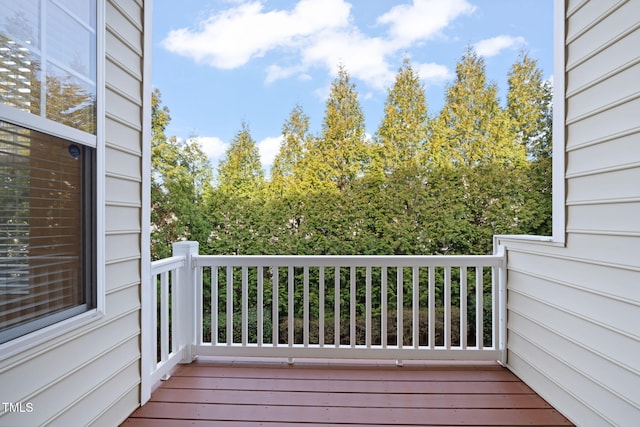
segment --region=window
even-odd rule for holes
[[[3,104],[34,114],[94,135],[96,131],[96,8],[86,6],[92,3],[81,0],[32,0],[26,1],[0,0],[0,99]]]
[[[0,0],[0,344],[95,308],[97,304],[96,251],[97,226],[96,222],[97,80],[97,2],[82,0]]]

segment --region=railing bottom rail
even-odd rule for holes
[[[501,350],[487,349],[480,350],[472,348],[465,349],[457,348],[448,349],[440,348],[433,349],[429,348],[369,348],[361,346],[344,348],[338,348],[296,345],[292,346],[278,346],[280,347],[250,345],[246,346],[236,345],[219,345],[204,344],[195,346],[194,351],[198,356],[219,357],[245,357],[301,359],[309,358],[332,359],[387,360],[450,360],[473,361],[493,361],[500,360],[502,354]]]

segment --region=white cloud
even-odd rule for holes
[[[450,80],[453,76],[449,69],[445,66],[440,64],[432,63],[426,63],[422,64],[416,64],[412,66],[416,70],[422,81],[435,84]]]
[[[388,12],[378,18],[378,23],[390,25],[390,33],[395,43],[402,47],[408,46],[416,41],[431,39],[435,37],[455,19],[461,15],[467,15],[472,13],[476,8],[465,0],[413,0],[411,5],[396,5]]]
[[[276,137],[268,137],[258,142],[257,145],[260,154],[261,162],[265,169],[268,165],[272,165],[275,157],[279,150],[283,138],[281,135]]]
[[[330,94],[331,90],[331,86],[332,85],[328,84],[317,88],[313,91],[314,95],[319,99],[323,101],[327,100]]]
[[[295,77],[306,79],[312,68],[326,69],[334,76],[339,63],[344,64],[351,77],[358,79],[374,89],[383,90],[391,84],[395,74],[389,62],[390,58],[413,45],[438,36],[455,18],[473,13],[476,8],[466,0],[414,0],[409,4],[394,6],[378,18],[377,23],[383,29],[378,36],[372,36],[364,33],[355,25],[351,12],[351,4],[345,0],[298,0],[291,9],[268,10],[264,0],[235,0],[228,8],[218,11],[202,21],[194,28],[184,28],[171,31],[163,42],[163,47],[170,51],[217,68],[231,69],[243,66],[256,57],[268,57],[271,63],[265,70],[265,83],[269,84],[281,79]],[[447,72],[433,64],[424,66],[422,76],[426,79],[442,79],[448,76]],[[273,53],[287,53],[287,64],[279,63]]]
[[[505,49],[516,49],[522,46],[526,45],[526,40],[522,37],[514,37],[505,35],[501,35],[488,39],[482,40],[473,45],[474,49],[477,54],[486,58],[498,55]]]
[[[390,65],[385,57],[392,52],[387,41],[377,37],[369,37],[363,34],[358,29],[354,28],[348,31],[333,31],[320,34],[310,45],[305,47],[301,52],[302,62],[306,68],[319,65],[329,69],[332,75],[336,74],[340,63],[344,64],[351,77],[358,78],[375,88],[383,89],[392,81],[394,74],[390,69]]]
[[[274,82],[274,81],[290,77],[293,75],[300,73],[305,69],[300,66],[284,67],[274,64],[267,67],[267,75],[265,79],[265,83],[269,84]]]
[[[189,57],[198,62],[204,62],[217,68],[230,69],[236,68],[245,64],[254,57],[264,56],[268,52],[274,49],[298,44],[305,38],[325,29],[345,27],[348,23],[351,5],[342,0],[300,0],[292,11],[281,10],[265,11],[261,1],[244,2],[213,15],[199,24],[197,29],[184,28],[171,31],[162,43],[166,50]]]
[[[196,141],[201,145],[203,151],[208,157],[214,167],[216,167],[219,159],[223,157],[229,145],[227,144],[219,138],[214,136],[212,137],[207,137],[198,136],[192,138]]]
[[[211,162],[212,166],[216,168],[220,160],[224,157],[226,152],[230,145],[219,138],[214,136],[209,137],[197,136],[190,139],[199,143],[203,151],[207,156]],[[267,137],[256,143],[260,156],[262,165],[267,171],[269,166],[273,164],[274,159],[278,152],[282,141],[282,135],[275,137]]]

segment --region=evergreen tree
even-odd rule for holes
[[[344,66],[340,65],[337,76],[331,86],[330,94],[326,104],[325,115],[322,130],[322,135],[312,147],[310,158],[314,161],[309,166],[319,180],[331,184],[341,191],[346,189],[355,179],[363,174],[368,160],[368,149],[365,138],[364,116],[359,103],[357,92]]]
[[[542,70],[537,65],[537,61],[531,58],[524,50],[520,55],[518,60],[511,68],[508,77],[507,111],[513,132],[519,142],[526,147],[529,159],[535,159],[550,155],[551,121],[551,110],[552,88],[548,81],[543,80]]]
[[[518,61],[512,66],[508,79],[509,89],[507,97],[507,110],[514,133],[522,145],[526,147],[527,153],[530,163],[527,173],[527,181],[529,189],[526,204],[522,217],[524,232],[541,235],[550,235],[552,231],[552,157],[552,89],[549,82],[543,80],[542,72],[537,65],[537,61],[530,58],[526,52],[522,52]]]
[[[376,134],[376,139],[378,151],[376,158],[377,168],[382,170],[386,175],[398,170],[406,170],[417,171],[425,160],[423,151],[427,136],[427,105],[424,90],[417,73],[410,65],[408,58],[405,58],[396,76],[394,84],[389,90],[384,109],[384,116]]]
[[[218,185],[216,190],[207,201],[210,222],[213,228],[207,244],[211,253],[232,254],[257,254],[264,253],[265,238],[261,232],[264,179],[264,175],[257,146],[250,133],[247,123],[243,122],[241,128],[235,136],[226,152],[225,158],[220,161],[218,169]]]
[[[273,194],[277,196],[281,196],[286,193],[298,192],[303,191],[302,184],[304,178],[304,164],[311,139],[309,132],[309,118],[304,112],[301,106],[297,105],[291,112],[288,120],[284,125],[282,131],[283,140],[278,153],[275,158],[271,171],[271,181],[270,186]]]
[[[252,137],[247,123],[243,122],[241,128],[235,136],[226,152],[225,158],[220,161],[218,169],[218,190],[224,194],[238,196],[249,196],[256,195],[262,189],[264,182],[264,173],[262,169],[259,152],[256,144]]]
[[[487,82],[484,59],[476,54],[470,46],[456,66],[456,79],[446,90],[445,104],[435,123],[430,155],[435,165],[446,165],[473,167],[497,163],[511,165],[524,163],[526,154],[524,148],[516,141],[505,112],[501,109],[498,101],[496,84]]]

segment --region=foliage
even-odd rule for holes
[[[250,196],[263,186],[264,179],[264,175],[257,146],[252,137],[247,123],[243,122],[241,128],[231,142],[230,147],[227,149],[225,157],[221,160],[218,169],[218,191],[225,195],[243,196]]]
[[[507,111],[513,132],[516,136],[520,144],[526,147],[527,155],[530,163],[526,178],[529,191],[525,201],[524,232],[540,235],[550,235],[552,231],[551,220],[552,163],[551,159],[552,147],[552,89],[550,83],[544,80],[541,71],[537,66],[537,60],[532,59],[526,52],[521,52],[519,59],[512,67],[508,77],[509,90],[507,96]]]
[[[344,66],[340,66],[326,103],[322,132],[315,136],[309,132],[310,120],[300,105],[293,108],[282,128],[282,143],[271,170],[270,181],[264,178],[258,151],[247,124],[243,122],[218,167],[218,178],[214,186],[210,164],[194,139],[183,142],[164,134],[170,119],[168,108],[161,106],[159,90],[153,93],[152,257],[168,257],[171,242],[184,239],[199,240],[202,254],[381,254],[485,254],[491,252],[493,234],[551,234],[551,90],[534,61],[524,52],[509,72],[509,87],[505,108],[500,105],[496,83],[487,82],[484,60],[469,47],[457,64],[455,80],[447,88],[444,108],[435,117],[429,117],[423,86],[407,58],[402,64],[388,93],[383,118],[371,143],[365,139],[364,120],[355,87]],[[287,286],[285,273],[280,276],[278,329],[281,341],[288,339],[289,315],[293,315],[294,335],[300,335],[301,289],[294,289],[296,313],[287,313]],[[249,295],[244,295],[234,286],[234,305],[246,298],[252,310],[249,317],[256,318],[256,274],[264,274],[265,284],[273,279],[266,270],[261,273],[251,271]],[[325,311],[326,341],[333,341],[333,311]],[[356,336],[361,338],[362,295],[358,294]],[[344,310],[338,333],[345,342],[349,334]],[[312,330],[318,331],[318,306],[311,307]],[[341,307],[349,307],[348,286],[340,293]],[[397,307],[390,305],[388,324],[392,328]],[[332,308],[334,293],[326,290],[326,305]],[[271,289],[265,288],[265,305],[272,303]],[[226,294],[220,294],[219,311],[224,311]],[[318,301],[318,287],[310,292],[310,300]],[[205,293],[205,309],[210,313],[210,296]],[[410,314],[410,301],[405,301],[404,315]],[[380,297],[379,286],[373,289],[375,299]],[[255,328],[248,331],[252,340],[258,332]],[[436,298],[442,298],[441,287],[436,287]],[[222,324],[217,333],[222,337],[226,333]],[[310,271],[312,284],[319,272]],[[357,282],[362,282],[362,272],[358,271]],[[476,304],[469,295],[469,308]],[[326,283],[334,281],[326,272]],[[315,331],[311,341],[320,340]],[[411,298],[407,287],[404,299]],[[265,333],[265,340],[270,339],[271,331]],[[390,302],[395,291],[389,290]]]
[[[487,82],[484,59],[476,54],[470,46],[456,66],[456,78],[446,91],[445,105],[435,121],[435,127],[431,143],[431,159],[435,166],[464,166],[469,167],[499,164],[522,165],[525,160],[525,151],[515,137],[506,114],[499,104],[496,83]]]
[[[512,132],[518,142],[526,147],[527,154],[530,159],[538,159],[542,157],[550,157],[551,119],[551,103],[552,95],[551,86],[548,81],[543,80],[542,72],[537,66],[537,61],[532,59],[524,50],[520,55],[518,61],[512,66],[508,76],[507,112]]]
[[[424,148],[427,138],[428,122],[426,98],[418,73],[411,67],[409,60],[405,58],[402,66],[398,71],[394,84],[389,90],[388,95],[384,108],[385,113],[376,135],[377,150],[375,159],[379,170],[380,168],[386,175],[398,170],[410,170],[416,173],[426,161]]]
[[[156,89],[152,95],[152,148],[151,203],[151,250],[153,260],[170,256],[172,242],[183,240],[207,241],[210,226],[204,203],[204,196],[212,191],[212,173],[208,159],[194,138],[182,143],[176,137],[166,138],[165,130],[170,121],[169,109],[165,106],[161,106],[161,93]]]
[[[283,125],[282,132],[283,141],[276,156],[271,171],[270,192],[272,198],[283,197],[287,195],[298,196],[311,190],[316,186],[313,177],[308,174],[309,169],[307,163],[313,160],[309,157],[309,151],[314,139],[309,133],[309,118],[304,112],[301,106],[297,105],[291,112],[288,121]]]
[[[310,166],[316,178],[325,183],[334,185],[338,190],[343,191],[364,173],[369,155],[365,139],[364,117],[358,99],[358,95],[349,75],[344,66],[340,65],[337,76],[331,86],[329,97],[326,103],[325,115],[322,128],[322,136],[316,139],[309,153],[309,158],[313,160]]]

